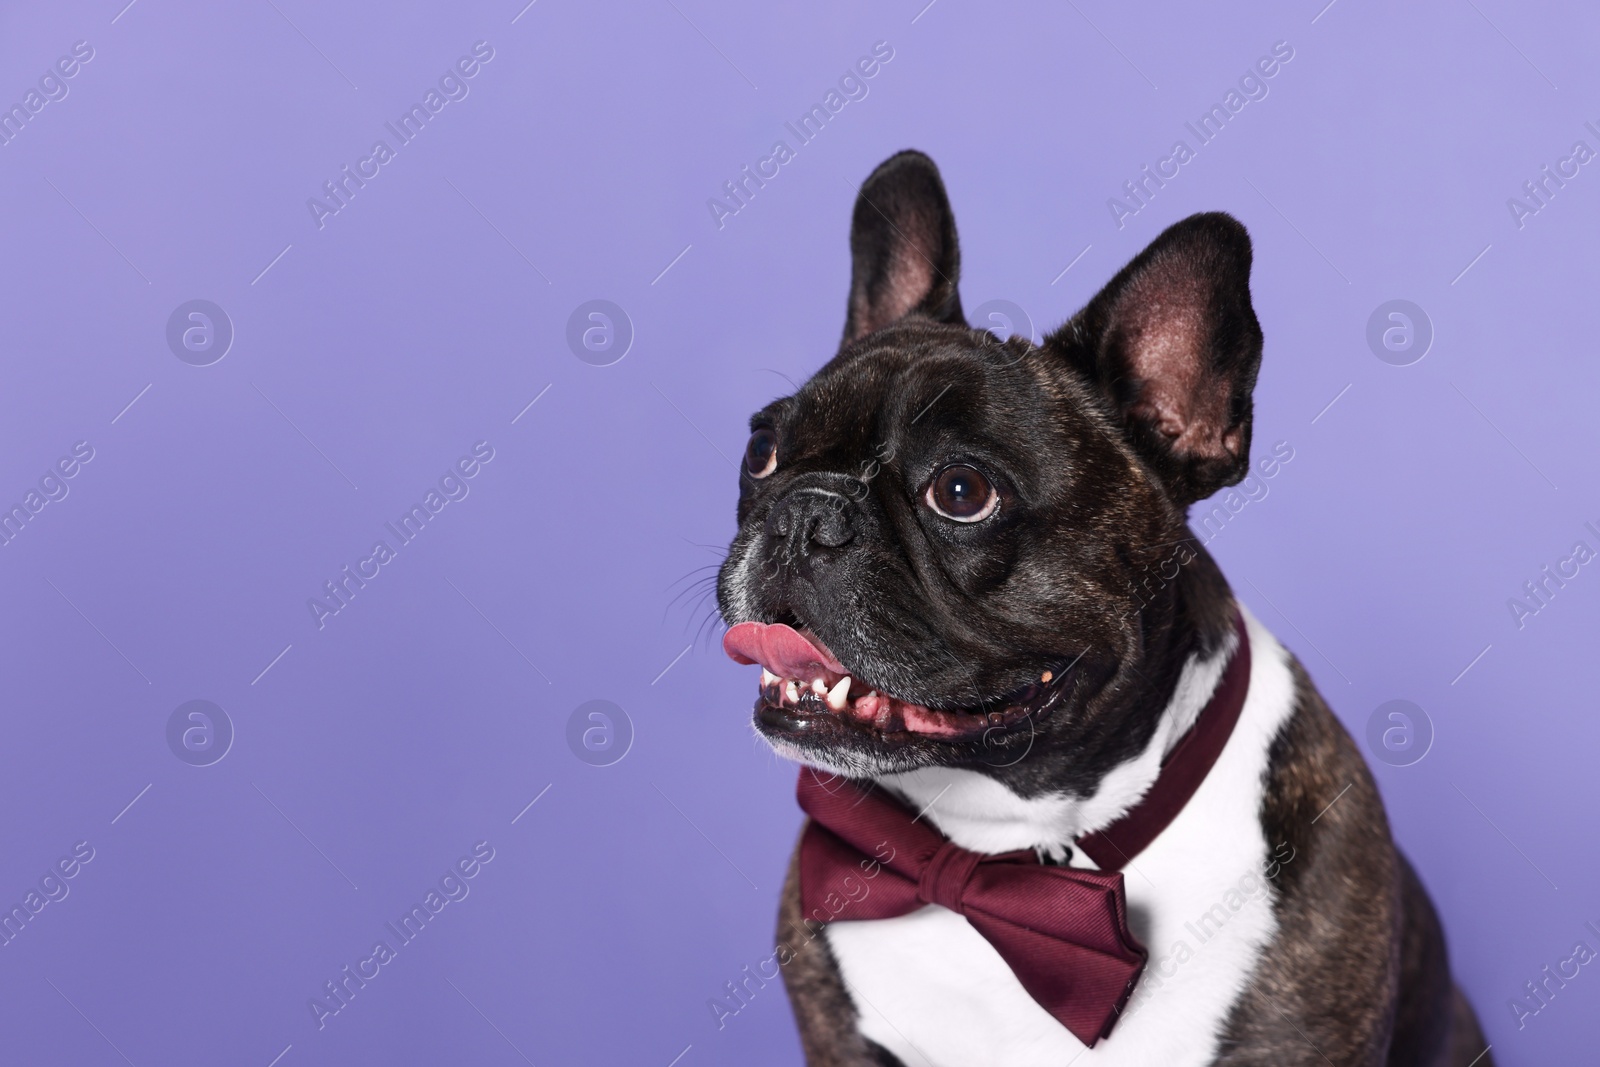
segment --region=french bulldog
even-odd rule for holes
[[[928,156],[905,150],[880,165],[858,191],[850,237],[853,270],[840,350],[797,391],[755,412],[739,478],[738,528],[716,583],[730,656],[764,667],[753,727],[781,755],[889,796],[960,849],[989,856],[1029,849],[1041,864],[1094,868],[1079,839],[1111,824],[1143,798],[1218,686],[1226,664],[1248,642],[1247,694],[1224,746],[1183,808],[1124,868],[1127,921],[1149,959],[1108,1034],[1086,1043],[1045,1011],[965,917],[934,902],[894,918],[837,922],[802,910],[798,864],[782,890],[776,952],[810,1065],[1387,1065],[1491,1066],[1474,1012],[1451,978],[1441,925],[1418,876],[1393,842],[1378,791],[1360,753],[1297,661],[1240,603],[1187,522],[1189,507],[1251,474],[1252,396],[1264,340],[1248,292],[1253,249],[1243,225],[1223,213],[1193,215],[1163,232],[1042,345],[969,327],[962,314],[956,226],[940,174]]]

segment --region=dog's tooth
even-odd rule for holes
[[[848,701],[848,693],[852,680],[850,676],[845,676],[826,694],[826,700],[829,707],[836,712],[844,710]]]
[[[786,685],[785,692],[786,699],[791,703],[798,703],[800,697],[797,683],[793,680],[789,680]]]
[[[780,677],[763,667],[761,678],[761,688],[765,689],[781,681]]]
[[[826,684],[822,678],[815,678],[811,684],[811,689],[813,693],[819,696],[825,696],[828,691]]]

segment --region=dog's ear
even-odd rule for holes
[[[1162,480],[1172,498],[1183,507],[1241,479],[1248,473],[1253,391],[1262,353],[1262,333],[1248,294],[1252,249],[1245,227],[1225,213],[1196,214],[1168,228],[1128,265],[1082,310],[1045,342],[1106,394],[1130,441]]]
[[[843,341],[847,343],[913,314],[948,323],[964,323],[958,292],[959,254],[955,222],[939,172],[930,158],[919,152],[906,149],[880,164],[862,186],[854,206],[851,235],[852,279]]]

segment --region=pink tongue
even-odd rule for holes
[[[818,643],[811,641],[787,625],[747,622],[731,627],[723,637],[723,649],[733,661],[744,664],[759,664],[775,675],[786,679],[808,680],[828,674],[840,676],[848,673],[836,658]]]

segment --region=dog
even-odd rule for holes
[[[1170,226],[1043,344],[971,328],[962,317],[956,225],[939,171],[925,154],[905,150],[874,170],[854,203],[846,324],[839,352],[798,390],[755,413],[740,475],[738,528],[716,582],[729,656],[764,667],[753,726],[777,752],[801,763],[801,801],[812,814],[782,893],[776,951],[809,1065],[1405,1065],[1490,1067],[1473,1009],[1451,979],[1441,924],[1416,873],[1394,844],[1371,772],[1301,666],[1242,606],[1188,525],[1187,508],[1251,474],[1252,395],[1264,342],[1248,290],[1253,249],[1244,227],[1227,214],[1198,214]],[[970,903],[979,877],[1033,879],[1008,898],[1049,912],[1057,891],[1093,900],[1091,948],[1037,937],[1027,921],[998,921]],[[922,870],[905,867],[907,845],[872,844],[881,824],[919,843]],[[1136,812],[1149,831],[1123,854],[1106,848]],[[835,854],[854,864],[839,891],[817,896]],[[870,829],[817,824],[822,810]],[[999,935],[1036,939],[1001,955]],[[1169,810],[1150,821],[1157,793]]]

